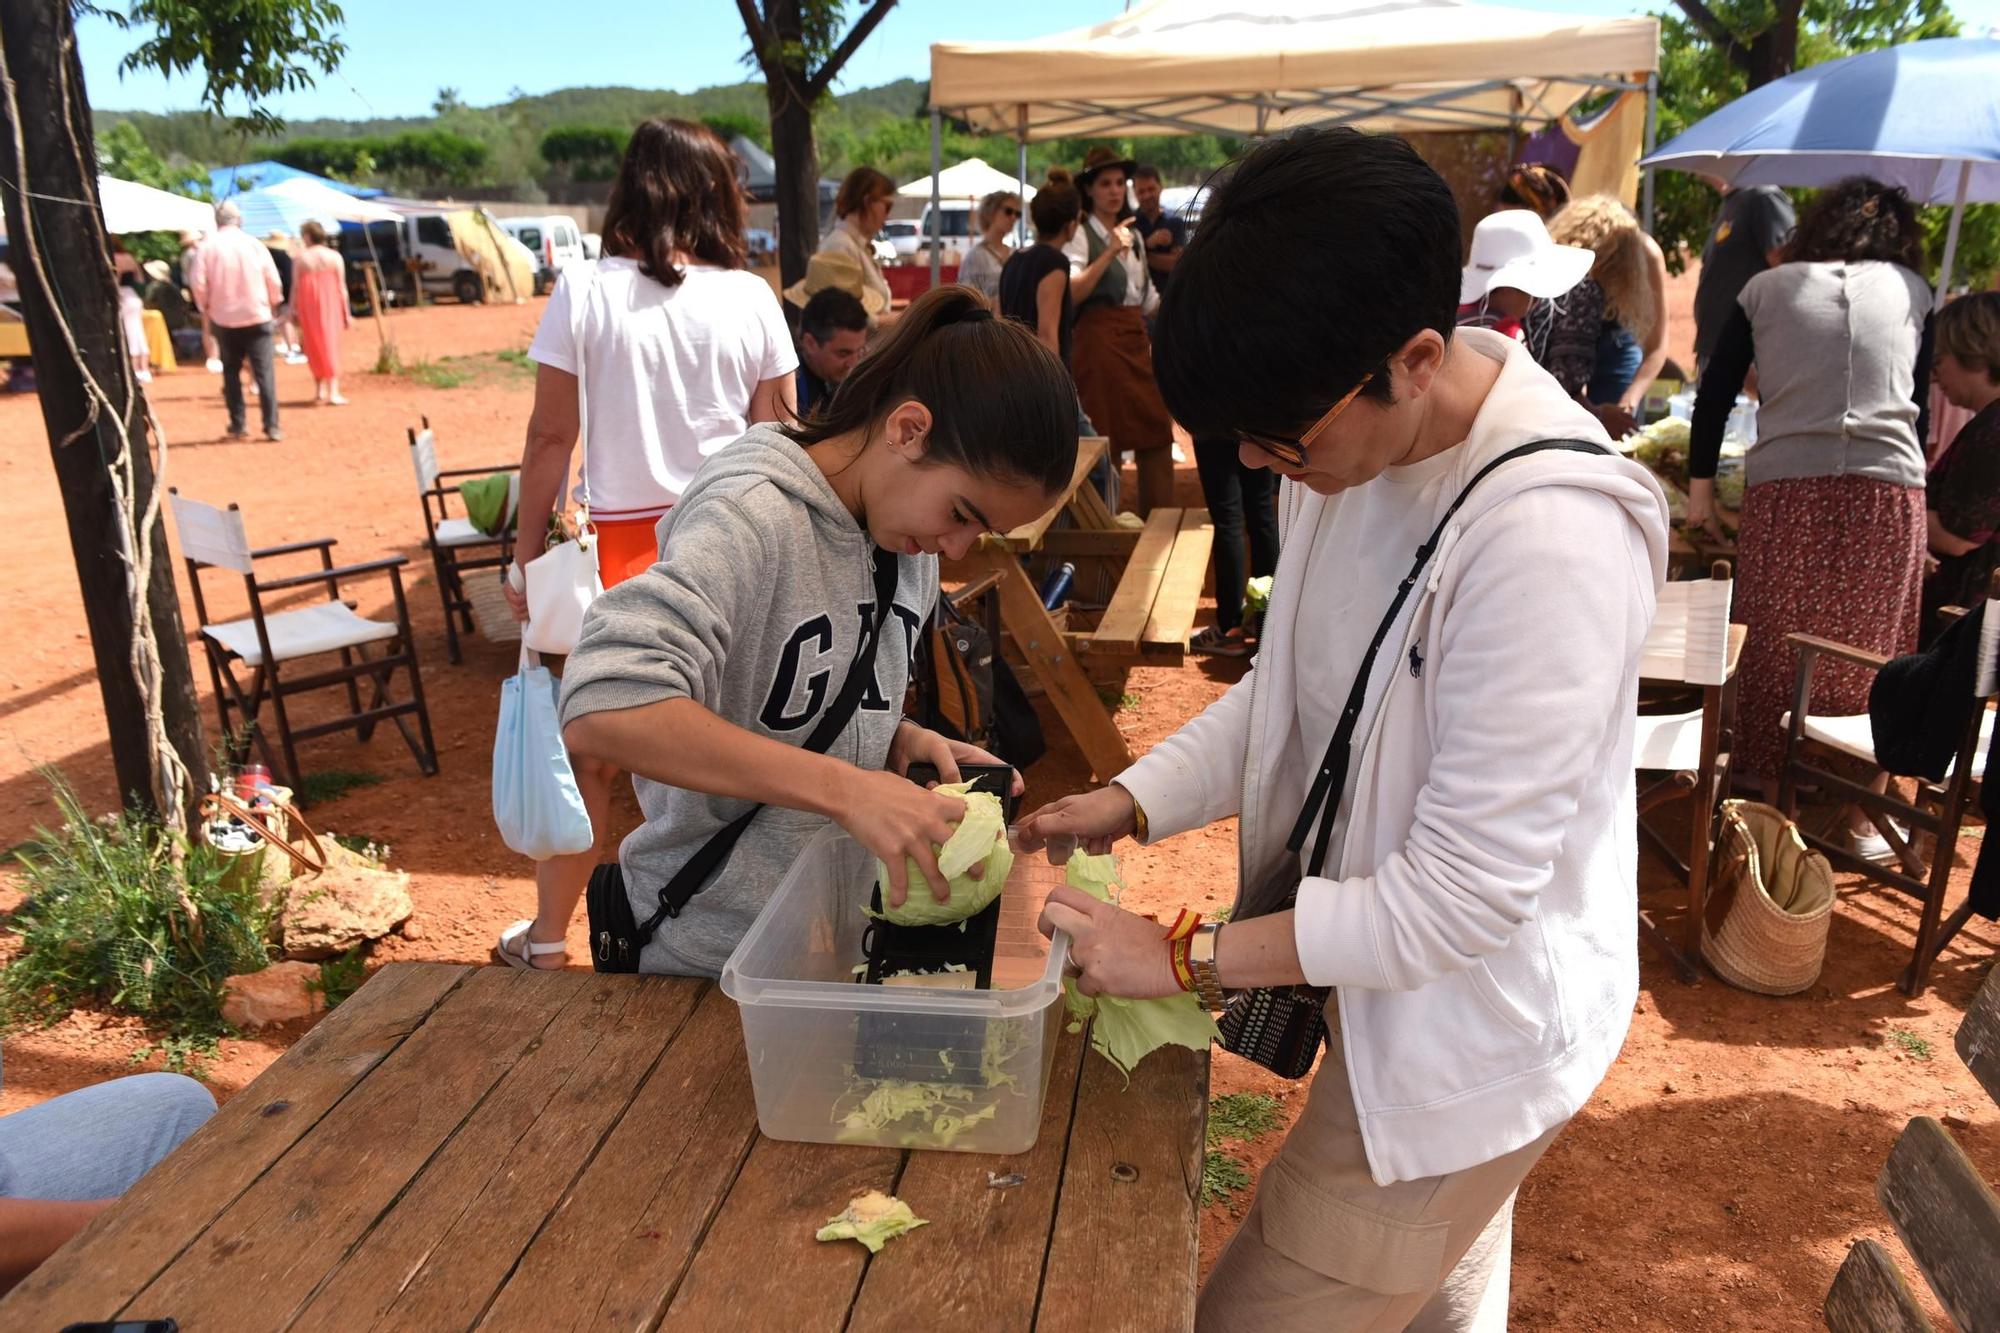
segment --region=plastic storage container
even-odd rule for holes
[[[1039,857],[1017,856],[1002,895],[990,989],[857,984],[876,862],[868,852],[835,827],[810,842],[721,971],[721,987],[740,1009],[760,1128],[769,1138],[1005,1154],[1025,1152],[1035,1143],[1063,1008],[1061,980],[1067,953],[1065,936],[1049,942],[1035,928],[1043,903],[1063,873]]]

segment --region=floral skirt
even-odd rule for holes
[[[1915,650],[1926,536],[1923,489],[1863,477],[1847,476],[1782,480],[1749,486],[1742,507],[1733,619],[1750,627],[1739,668],[1735,768],[1743,776],[1776,779],[1783,755],[1782,717],[1790,708],[1796,670],[1795,654],[1785,638],[1803,632],[1890,657]],[[1816,665],[1809,710],[1817,715],[1866,714],[1873,672],[1824,657]]]

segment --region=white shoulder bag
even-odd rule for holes
[[[592,601],[602,593],[597,535],[589,517],[587,382],[583,330],[588,303],[595,290],[595,265],[571,299],[572,344],[576,365],[579,434],[582,451],[582,477],[576,521],[576,535],[521,566],[530,618],[522,628],[525,647],[541,654],[568,654],[575,650],[580,637],[584,615]],[[579,265],[566,270],[574,276],[583,267]]]

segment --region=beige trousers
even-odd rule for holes
[[[1427,1333],[1493,1333],[1506,1329],[1513,1194],[1562,1127],[1500,1158],[1452,1174],[1377,1186],[1370,1176],[1347,1075],[1342,1038],[1335,1027],[1303,1113],[1263,1175],[1253,1206],[1201,1290],[1196,1333],[1373,1333],[1416,1328]]]

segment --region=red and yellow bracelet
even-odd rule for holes
[[[1181,908],[1165,939],[1169,946],[1170,963],[1177,983],[1183,991],[1191,992],[1196,988],[1189,964],[1191,940],[1201,920],[1201,915]]]

